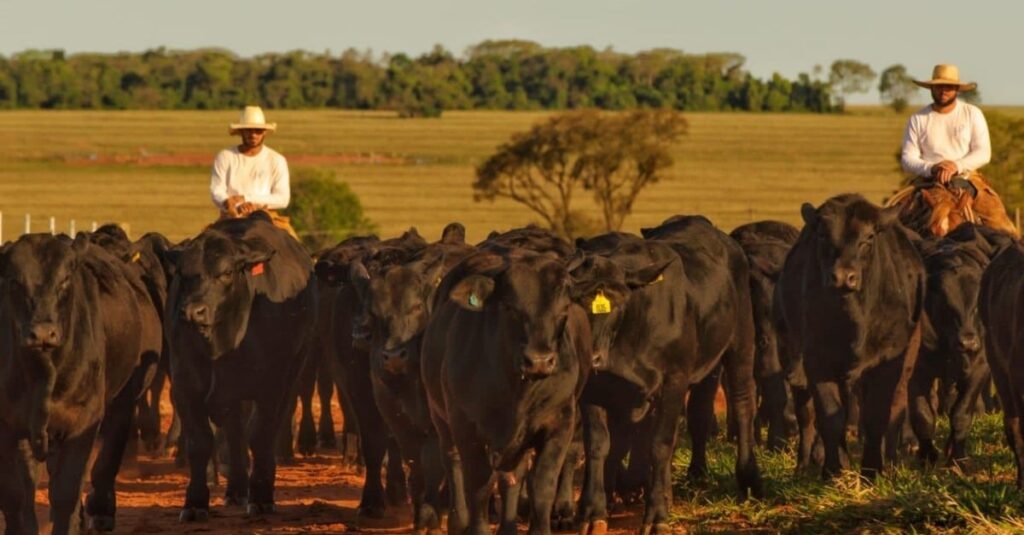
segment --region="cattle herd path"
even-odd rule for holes
[[[312,458],[297,457],[295,464],[278,466],[275,491],[277,513],[255,520],[247,520],[241,507],[225,508],[223,504],[223,478],[218,486],[211,488],[211,518],[207,523],[182,524],[178,522],[178,514],[183,503],[188,477],[186,469],[175,467],[171,457],[153,458],[141,452],[137,463],[125,465],[117,479],[117,527],[113,534],[198,534],[221,535],[279,533],[342,533],[401,534],[413,531],[409,505],[388,508],[387,518],[379,520],[359,520],[357,510],[363,478],[354,467],[344,466],[339,452],[320,449]],[[639,523],[639,507],[612,516],[609,533],[634,533]],[[49,533],[49,510],[45,473],[36,492],[36,509],[42,533]],[[170,403],[164,390],[164,431],[169,425]],[[341,412],[335,401],[332,408],[339,432],[342,420]],[[314,413],[319,413],[319,404],[314,400]],[[4,520],[0,515],[0,533],[4,527]],[[525,533],[527,524],[521,524],[520,532]]]

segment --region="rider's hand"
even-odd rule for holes
[[[935,180],[943,184],[947,184],[956,174],[958,171],[957,166],[954,162],[946,160],[937,164],[932,167],[932,174]]]
[[[248,202],[244,202],[236,207],[239,214],[243,216],[247,216],[256,211],[257,207],[252,203]]]

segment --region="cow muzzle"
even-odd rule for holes
[[[861,287],[862,282],[860,272],[854,268],[842,267],[835,267],[832,272],[832,283],[835,288],[850,291],[858,291]]]
[[[552,374],[555,370],[557,355],[556,351],[524,351],[524,362],[522,368],[523,375],[536,376],[547,376]]]
[[[46,350],[53,349],[59,346],[62,340],[61,331],[57,324],[52,322],[33,322],[24,329],[22,339],[22,345],[26,348],[36,350]]]
[[[381,350],[382,367],[386,372],[396,375],[401,375],[407,372],[408,364],[408,359],[407,344],[401,344],[401,345],[389,348],[385,348]]]
[[[193,303],[185,306],[182,312],[184,319],[189,322],[200,328],[209,327],[212,323],[212,316],[208,305],[201,303]]]
[[[981,341],[979,336],[973,333],[966,333],[960,335],[957,339],[957,349],[962,352],[971,355],[977,354],[981,349]]]

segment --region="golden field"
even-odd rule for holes
[[[195,233],[216,215],[208,195],[208,169],[215,152],[233,143],[226,126],[238,116],[236,111],[0,111],[0,208],[3,212],[3,237],[10,240],[23,230],[25,213],[33,214],[33,230],[44,230],[51,215],[63,231],[72,217],[80,230],[92,221],[128,223],[134,236],[155,229],[175,241]],[[726,231],[750,220],[773,218],[798,223],[801,202],[817,203],[836,193],[856,191],[879,203],[899,181],[894,155],[901,138],[905,115],[873,107],[840,115],[732,113],[688,113],[689,131],[675,151],[675,164],[662,181],[643,192],[624,230],[634,231],[680,213],[706,215]],[[503,229],[537,220],[531,213],[510,201],[474,202],[471,185],[475,167],[513,132],[523,130],[545,117],[545,113],[505,112],[448,112],[440,119],[397,119],[393,113],[321,110],[301,111],[269,110],[268,118],[280,127],[267,143],[289,158],[293,168],[306,165],[331,168],[359,194],[367,214],[386,237],[413,225],[432,239],[448,221],[465,223],[471,239],[480,239],[493,229]],[[592,207],[586,195],[579,195],[575,209]]]

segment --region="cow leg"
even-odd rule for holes
[[[784,378],[780,371],[763,378],[759,387],[762,394],[762,398],[763,413],[768,425],[766,446],[770,451],[781,452],[786,448],[789,436],[789,426],[787,420],[786,412],[790,404]]]
[[[1022,434],[1020,419],[1022,404],[1010,381],[1008,366],[1004,366],[993,375],[993,379],[1004,413],[1004,427],[1008,445],[1014,453],[1017,471],[1016,485],[1018,489],[1024,489],[1024,434]],[[988,347],[989,355],[993,354],[992,348]]]
[[[938,452],[933,443],[936,419],[936,413],[931,401],[931,392],[939,373],[937,366],[933,363],[931,358],[926,358],[920,358],[911,377],[909,387],[909,415],[913,431],[919,443],[917,455],[920,461],[926,465],[933,465],[938,460]]]
[[[690,381],[684,376],[677,375],[666,377],[655,413],[654,434],[651,444],[652,474],[648,491],[642,529],[642,534],[669,532],[669,509],[672,497],[671,476],[671,460],[674,450],[678,420],[683,408],[684,397]]]
[[[299,453],[305,456],[315,455],[317,439],[312,408],[312,402],[316,385],[317,359],[309,358],[299,377],[298,390],[298,395],[301,402],[301,410],[298,431],[297,445]]]
[[[723,355],[724,371],[729,414],[735,414],[737,433],[737,449],[736,474],[741,499],[746,499],[749,495],[760,498],[763,494],[763,484],[754,453],[753,428],[753,419],[756,408],[755,403],[756,386],[753,377],[753,346],[752,342],[746,347],[740,345],[729,350]],[[713,397],[710,402],[713,409]]]
[[[26,440],[19,441],[15,436],[4,424],[0,422],[0,474],[5,474],[0,479],[0,507],[6,526],[5,535],[37,534],[38,524],[34,504],[36,484],[37,465]]]
[[[222,429],[226,438],[229,460],[228,465],[227,484],[225,492],[225,506],[247,506],[249,496],[249,458],[246,446],[246,434],[241,406],[238,402],[228,408],[220,419]]]
[[[140,405],[140,412],[138,421],[139,431],[145,450],[151,455],[159,452],[162,445],[160,399],[166,378],[166,372],[158,368],[149,387],[143,394],[142,400],[144,407]]]
[[[716,417],[714,413],[714,402],[720,382],[721,372],[721,366],[719,366],[699,383],[691,387],[686,406],[686,422],[691,441],[692,455],[687,474],[691,481],[698,482],[707,480],[708,472],[706,446],[712,430],[712,422]]]
[[[581,411],[585,457],[585,469],[577,515],[581,535],[591,534],[600,535],[607,531],[607,507],[608,499],[605,478],[606,464],[611,443],[608,425],[608,411],[603,407],[590,403],[581,404]]]
[[[511,475],[506,474],[499,478],[498,484],[501,501],[501,515],[500,524],[497,531],[498,535],[514,535],[518,533],[518,517],[521,495],[523,493],[529,466],[530,455],[524,455]]]
[[[423,475],[425,489],[423,503],[421,510],[418,515],[425,529],[432,534],[440,534],[441,513],[444,501],[442,497],[443,484],[445,477],[445,470],[438,438],[436,434],[431,433],[422,443],[419,454],[420,463]]]
[[[289,408],[294,409],[292,401],[297,397],[290,391],[281,397],[269,397],[256,402],[254,424],[249,441],[249,446],[252,453],[252,470],[249,480],[249,499],[246,511],[247,516],[252,517],[274,512],[274,489],[276,474],[276,457],[274,453],[275,441],[282,427],[288,420]]]
[[[357,404],[358,417],[358,434],[360,439],[363,462],[366,469],[363,489],[358,511],[360,515],[372,518],[383,518],[386,510],[385,492],[381,477],[381,472],[384,457],[387,452],[389,439],[387,429],[370,398],[370,407],[364,407],[365,403]]]
[[[285,465],[295,465],[294,445],[295,439],[294,428],[295,414],[298,403],[298,395],[290,395],[287,399],[282,426],[275,439],[276,462]]]
[[[988,367],[982,363],[976,362],[964,379],[958,382],[957,397],[949,414],[950,426],[950,432],[945,451],[947,462],[950,466],[960,466],[966,459],[966,443],[972,427],[975,414],[975,407],[982,389],[988,383],[989,377]]]
[[[575,429],[575,401],[571,401],[563,408],[555,426],[549,430],[536,457],[531,478],[531,518],[528,532],[532,535],[549,535],[551,531],[551,513],[557,488],[559,475]]]
[[[407,486],[407,477],[405,471],[400,447],[397,440],[393,436],[388,440],[387,449],[386,492],[389,505],[405,505],[409,500],[409,496]]]
[[[577,463],[582,452],[583,446],[580,426],[578,421],[559,475],[557,491],[552,512],[552,529],[556,531],[569,531],[573,529],[575,515],[574,506],[574,491],[573,486]]]
[[[654,416],[649,413],[632,429],[632,433],[621,436],[613,432],[612,437],[612,448],[608,461],[620,463],[628,450],[629,460],[625,471],[621,477],[613,477],[618,471],[618,465],[613,466],[615,472],[609,471],[606,463],[606,477],[615,479],[615,489],[623,501],[628,504],[638,502],[643,493],[649,489],[652,463],[650,445],[653,440],[654,432]],[[615,445],[621,442],[624,449],[620,449]],[[621,450],[621,455],[615,455]]]
[[[842,470],[848,468],[848,457],[845,434],[847,417],[843,401],[844,395],[842,391],[843,387],[836,381],[820,381],[813,385],[815,416],[818,431],[823,441],[825,456],[823,468],[823,476],[827,479],[835,476]]]
[[[204,396],[198,393],[191,395],[176,395],[177,404],[176,411],[181,422],[183,439],[185,439],[190,475],[185,497],[185,503],[179,517],[180,522],[207,521],[209,516],[209,490],[207,482],[208,474],[207,469],[213,455],[214,437],[207,410],[203,403]]]
[[[340,383],[337,387],[338,395],[338,400],[343,417],[340,448],[343,461],[347,465],[356,467],[357,471],[365,467],[362,464],[362,457],[360,441],[358,418],[351,399],[343,389]]]
[[[806,473],[814,462],[813,455],[814,449],[819,440],[815,427],[815,415],[812,396],[809,390],[803,387],[792,387],[791,390],[793,395],[794,407],[799,430],[796,474]]]
[[[50,514],[53,534],[78,534],[81,528],[81,497],[84,475],[97,433],[98,424],[92,426],[80,435],[66,439],[60,446],[58,451],[47,458],[47,467],[50,475],[49,484]]]
[[[333,419],[331,400],[334,392],[334,385],[331,379],[329,371],[326,365],[321,362],[325,359],[320,359],[321,363],[318,368],[316,385],[321,407],[319,421],[317,431],[318,440],[320,448],[331,449],[337,448],[337,440],[335,434],[335,427]]]
[[[899,425],[903,422],[892,422],[903,412],[898,399],[897,392],[904,363],[904,358],[895,358],[884,362],[865,373],[862,381],[863,393],[862,403],[864,435],[863,455],[861,473],[867,480],[874,480],[883,468],[882,442],[892,423]]]
[[[463,440],[459,438],[459,452],[462,459],[462,467],[464,471],[466,498],[469,506],[468,524],[463,532],[471,535],[490,535],[489,516],[489,504],[491,496],[492,480],[492,470],[482,443],[478,440]]]
[[[86,512],[89,527],[97,531],[112,531],[115,527],[116,505],[115,480],[121,466],[128,443],[136,439],[132,423],[135,416],[136,406],[135,399],[143,388],[145,370],[141,367],[136,369],[129,383],[125,385],[108,406],[99,430],[100,447],[91,471],[92,490],[86,500]]]
[[[439,448],[442,453],[442,461],[445,466],[449,497],[449,511],[447,523],[447,532],[452,534],[461,533],[467,528],[469,521],[468,501],[466,493],[466,486],[461,456],[446,432],[446,428],[443,424],[439,424],[437,418],[432,415],[435,425],[438,430]]]

